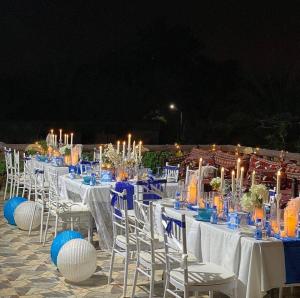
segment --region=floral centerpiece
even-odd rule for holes
[[[133,152],[128,156],[127,154],[123,160],[123,153],[119,152],[114,148],[113,144],[109,143],[110,144],[107,144],[104,150],[103,162],[107,164],[111,164],[112,166],[116,171],[117,180],[126,180],[128,177],[130,172],[131,174],[135,168],[135,167],[139,165],[139,161],[136,154],[135,156],[134,152]]]
[[[265,185],[261,184],[256,184],[258,185],[252,185],[248,192],[244,193],[244,194],[241,199],[241,205],[244,211],[253,212],[253,218],[255,219],[264,217],[263,216],[263,203],[267,202],[269,197],[269,193],[267,188]]]
[[[221,183],[221,179],[220,177],[217,177],[213,178],[210,182],[210,184],[213,190],[216,191],[220,191]]]
[[[66,146],[62,146],[59,150],[60,154],[63,155],[64,155],[64,161],[66,165],[70,165],[71,163],[71,145],[64,145]]]

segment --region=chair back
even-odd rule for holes
[[[188,266],[187,259],[188,257],[187,252],[186,231],[186,227],[185,216],[186,215],[182,214],[179,220],[168,216],[166,213],[164,208],[162,208],[162,224],[164,228],[164,236],[166,259],[166,264],[167,274],[170,274],[172,261],[179,262],[184,270],[184,283],[187,284],[188,282]]]
[[[26,187],[31,186],[33,186],[35,182],[35,178],[32,164],[31,160],[32,160],[31,156],[27,157],[25,153],[23,155],[23,159],[24,171],[23,169],[24,175],[24,185],[25,183]]]
[[[49,197],[51,201],[56,201],[59,197],[60,192],[59,189],[58,178],[58,174],[56,170],[51,168],[49,168],[48,170],[48,174],[49,192]]]
[[[19,151],[14,150],[14,173],[17,177],[18,176],[20,175],[20,155]]]
[[[138,180],[136,183],[136,192],[135,199],[139,201],[143,201],[145,203],[151,201],[156,201],[166,196],[166,186],[167,180],[165,179],[153,180],[154,179],[149,179],[146,181],[142,180]]]
[[[126,244],[130,245],[129,244],[129,234],[130,228],[134,224],[130,224],[128,218],[128,212],[127,203],[126,190],[125,190],[121,193],[112,189],[110,191],[112,216],[113,234],[115,240],[118,235],[120,235],[124,236],[126,240]]]
[[[8,176],[12,175],[13,173],[13,158],[12,149],[10,148],[4,147],[5,160],[6,164],[6,171]]]
[[[168,162],[167,162],[163,170],[164,174],[164,178],[167,179],[167,182],[178,182],[179,173],[179,169],[180,165],[174,166],[169,165]]]
[[[141,246],[143,246],[143,250],[148,249],[151,254],[151,258],[154,263],[155,259],[155,244],[158,239],[155,239],[154,226],[154,221],[153,202],[148,202],[148,204],[144,204],[143,202],[135,200],[134,204],[135,216],[135,226],[137,246],[138,257],[141,250]]]

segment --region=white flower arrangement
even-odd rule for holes
[[[267,202],[269,197],[269,193],[267,188],[266,186],[262,184],[257,184],[259,185],[252,185],[249,191],[242,196],[241,200],[241,204],[244,210],[247,211],[252,211],[256,208],[262,208],[264,202]]]
[[[213,178],[210,182],[211,187],[212,185],[213,190],[218,191],[220,191],[221,183],[221,179],[220,177],[217,177]]]
[[[104,155],[105,161],[112,164],[115,168],[119,167],[122,163],[122,157],[120,153],[117,153],[117,151],[111,143],[109,143],[104,150]]]
[[[61,147],[60,146],[59,151],[61,155],[66,155],[64,154],[69,153],[70,155],[71,149],[71,145],[66,145]]]

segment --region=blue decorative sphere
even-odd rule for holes
[[[60,250],[63,246],[65,244],[70,240],[75,239],[79,239],[77,238],[83,239],[82,235],[78,232],[69,230],[67,230],[58,234],[54,239],[52,243],[50,252],[51,256],[51,259],[56,266],[57,264],[57,258]]]
[[[6,201],[4,205],[4,211],[3,209],[5,219],[7,220],[9,224],[14,225],[16,225],[14,217],[14,212],[18,205],[26,201],[27,201],[27,199],[22,197],[13,197]]]

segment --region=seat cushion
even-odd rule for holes
[[[189,285],[215,285],[227,283],[233,280],[235,276],[232,272],[229,272],[220,266],[210,263],[196,263],[188,266],[188,281]],[[184,270],[181,268],[178,268],[171,270],[170,275],[171,279],[173,279],[181,283],[184,283]]]

